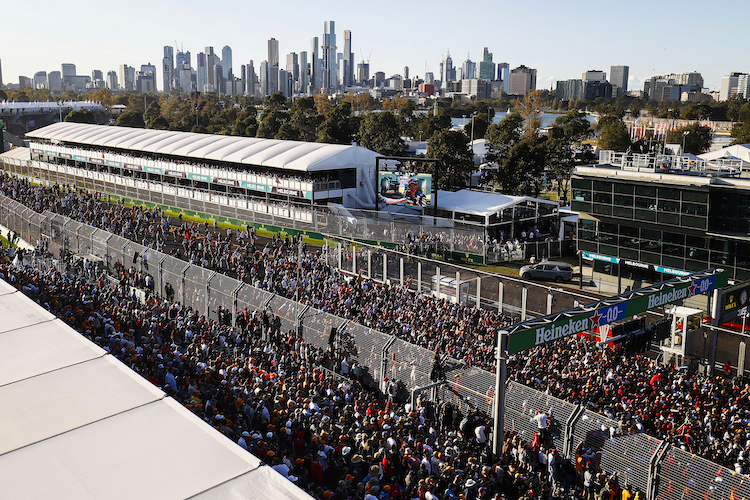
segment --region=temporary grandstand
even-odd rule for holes
[[[87,168],[92,170],[183,185],[252,196],[266,195],[270,198],[320,204],[331,201],[346,204],[355,199],[349,192],[358,198],[371,199],[374,193],[371,182],[374,177],[376,152],[357,146],[216,135],[185,132],[104,126],[62,122],[45,127],[26,134],[31,138],[32,159]]]
[[[0,412],[0,482],[3,486],[3,497],[17,499],[120,499],[147,498],[172,499],[194,498],[251,499],[310,499],[306,493],[124,365],[113,356],[88,340],[5,281],[0,280],[0,393],[3,402]]]

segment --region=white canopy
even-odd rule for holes
[[[467,214],[480,215],[490,215],[517,204],[527,201],[535,201],[555,205],[556,203],[549,200],[523,196],[510,196],[497,193],[493,193],[469,190],[462,190],[455,192],[443,191],[439,191],[437,201],[439,210],[453,211]]]
[[[0,280],[0,402],[0,481],[3,498],[21,499],[182,499],[186,498],[255,499],[311,499],[302,490],[220,433],[102,349],[89,341],[4,281]]]
[[[706,160],[712,160],[725,158],[726,159],[739,159],[746,163],[750,163],[750,144],[745,144],[743,145],[736,145],[730,146],[714,151],[709,152],[699,155],[699,158]]]
[[[377,153],[359,146],[229,136],[108,126],[61,122],[27,133],[27,137],[81,145],[129,150],[200,160],[205,159],[237,164],[261,166],[300,171],[324,171],[365,166],[374,166]]]

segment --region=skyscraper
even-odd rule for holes
[[[320,77],[319,39],[318,37],[313,37],[311,40],[311,49],[310,72],[310,80],[311,92],[312,92],[320,88],[321,84]]]
[[[322,48],[323,54],[323,65],[321,83],[321,88],[328,93],[336,92],[336,52],[335,21],[324,21],[324,36]]]
[[[536,69],[532,69],[525,66],[521,65],[510,72],[510,88],[508,93],[512,95],[519,95],[526,96],[530,90],[536,90]]]
[[[344,35],[343,69],[343,86],[349,87],[354,85],[354,56],[351,49],[351,30],[345,30]]]
[[[203,92],[216,92],[220,82],[216,82],[216,66],[220,64],[220,61],[218,57],[215,53],[212,46],[205,47],[206,67],[206,71],[207,79],[206,83],[207,87]]]
[[[60,71],[55,71],[48,73],[47,77],[48,85],[48,90],[55,92],[60,92],[63,90],[63,86],[62,79]]]
[[[495,66],[492,60],[492,53],[489,53],[488,48],[484,46],[482,53],[482,58],[478,66],[478,72],[477,77],[481,79],[490,80],[495,80]]]
[[[307,51],[302,51],[299,55],[299,90],[300,94],[305,95],[309,95],[310,89],[309,91],[310,81],[308,64],[307,55],[308,55]]]
[[[627,93],[628,87],[629,66],[611,66],[610,73],[610,82],[613,87],[613,95],[615,92],[615,87],[617,97],[622,97]]]
[[[106,83],[106,88],[107,88],[114,91],[118,90],[118,83],[117,74],[114,70],[110,70],[107,74]]]
[[[197,91],[202,93],[206,91],[205,88],[208,83],[207,55],[203,51],[197,54],[196,66],[197,64]]]
[[[34,74],[33,81],[33,88],[37,89],[48,88],[47,74],[46,71],[39,71]]]
[[[226,44],[222,49],[222,66],[223,76],[224,80],[229,80],[233,77],[232,58],[232,49]]]
[[[279,91],[279,46],[278,42],[275,38],[271,38],[268,42],[267,83],[265,90],[265,95],[271,95]]]
[[[268,94],[268,65],[269,67],[268,61],[264,61],[261,62],[259,70],[259,80],[260,90],[259,88],[260,97],[263,97]]]
[[[247,66],[246,71],[246,80],[247,78],[246,91],[247,95],[252,96],[256,96],[256,75],[252,59]]]
[[[409,67],[407,66],[405,66],[403,72],[403,76],[404,80],[409,79]]]
[[[447,55],[442,64],[443,67],[441,77],[443,88],[446,88],[446,84],[456,80],[456,73],[449,50]]]
[[[364,86],[367,85],[370,78],[369,75],[369,63],[363,62],[358,65],[358,74],[357,79],[359,84]]]
[[[122,85],[123,90],[135,90],[135,68],[124,64],[120,66],[120,78]]]
[[[168,92],[172,89],[175,77],[174,73],[175,69],[174,60],[174,51],[172,46],[164,46],[164,54],[162,62],[163,80],[163,91]]]
[[[503,90],[506,94],[510,94],[510,87],[509,64],[504,62],[497,64],[497,75],[496,79],[503,81]]]
[[[462,66],[462,79],[471,79],[475,77],[476,69],[476,63],[470,60],[470,59],[467,53],[467,58],[464,62]]]

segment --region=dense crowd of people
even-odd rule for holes
[[[492,311],[478,310],[420,295],[401,286],[360,279],[349,279],[327,263],[326,257],[290,238],[277,238],[262,244],[251,229],[239,231],[220,231],[210,225],[171,220],[159,211],[108,203],[106,199],[61,187],[37,187],[20,180],[4,177],[1,184],[3,193],[39,211],[52,210],[156,248],[160,246],[192,262],[239,278],[259,288],[290,298],[294,297],[318,309],[343,317],[484,369],[494,370],[495,332],[509,323],[509,319]],[[644,432],[743,473],[749,472],[750,385],[738,379],[685,372],[670,366],[665,367],[644,356],[625,357],[612,350],[599,350],[585,340],[569,338],[511,357],[509,365],[510,378],[557,397],[586,407],[620,423],[617,432]],[[210,331],[224,340],[238,334],[220,333],[225,327],[212,326]],[[136,276],[129,284],[148,284],[148,276]],[[254,335],[246,338],[248,349]],[[131,277],[126,268],[119,271]],[[295,347],[301,341],[293,338]]]
[[[126,288],[55,271],[44,274],[32,268],[0,264],[0,278],[8,282],[190,409],[194,414],[318,499],[388,500],[393,499],[515,499],[579,497],[630,498],[634,492],[627,484],[620,484],[617,474],[607,475],[598,466],[596,455],[581,448],[574,458],[567,459],[541,441],[532,444],[509,433],[497,457],[491,452],[491,427],[486,416],[462,413],[450,404],[435,405],[419,399],[414,407],[365,389],[352,373],[335,374],[330,368],[342,365],[328,353],[306,345],[292,333],[275,330],[266,342],[260,339],[266,320],[259,314],[252,315],[241,330],[211,321],[178,303],[154,296],[145,303],[129,296]]]

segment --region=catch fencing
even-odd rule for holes
[[[164,295],[168,283],[174,290],[175,300],[217,320],[219,306],[231,312],[231,322],[235,325],[238,312],[263,313],[279,317],[281,331],[295,330],[308,345],[322,349],[333,348],[336,354],[347,356],[355,373],[364,383],[386,389],[385,379],[397,380],[412,394],[434,384],[431,378],[436,358],[433,352],[395,337],[254,287],[248,284],[164,254],[103,230],[81,224],[64,216],[50,212],[39,214],[4,196],[0,196],[0,224],[16,231],[27,242],[37,245],[45,242],[59,251],[51,257],[34,259],[34,265],[47,269],[67,270],[59,256],[70,253],[98,257],[109,270],[131,267],[154,276],[155,292]],[[505,421],[507,430],[530,442],[538,428],[533,418],[539,410],[551,414],[547,443],[569,456],[582,447],[588,448],[596,462],[609,472],[618,471],[621,478],[645,493],[645,498],[663,500],[678,498],[693,499],[750,497],[750,484],[747,477],[644,434],[631,433],[617,422],[589,410],[512,381],[506,387]],[[476,412],[488,417],[494,414],[495,373],[465,366],[455,360],[443,359],[445,381],[432,392],[434,402],[450,402],[463,413]],[[369,252],[364,258],[359,248],[329,251],[324,255],[332,265],[352,265],[355,269],[361,264],[380,266],[383,278],[404,282],[404,263],[399,259],[396,266],[390,254]],[[419,280],[426,292],[430,280]]]

